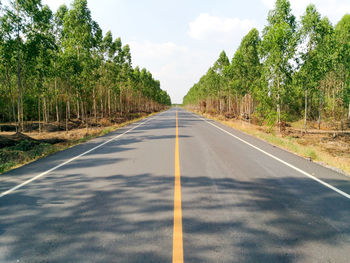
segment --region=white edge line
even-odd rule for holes
[[[28,180],[27,180],[20,184],[10,189],[5,191],[0,194],[0,198],[10,194],[20,188],[40,178],[57,169],[81,157],[93,151],[110,142],[120,137],[133,130],[151,120],[155,117],[151,117],[126,131],[94,147],[89,150],[82,153],[48,170],[37,175]]]
[[[335,187],[329,184],[310,174],[302,170],[287,162],[282,160],[275,156],[263,150],[244,140],[238,137],[207,120],[195,114],[191,113],[193,115],[200,119],[204,120],[204,121],[222,131],[240,141],[263,153],[276,160],[297,171],[325,186],[331,189],[341,195],[349,199],[350,199],[350,195]]]

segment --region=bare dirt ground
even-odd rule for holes
[[[32,161],[45,156],[54,152],[59,151],[71,146],[88,140],[97,136],[103,135],[139,119],[146,117],[150,113],[133,113],[122,116],[116,116],[110,119],[104,118],[97,119],[91,118],[88,122],[88,128],[86,128],[86,123],[78,119],[69,120],[69,130],[65,131],[63,123],[40,123],[40,132],[38,122],[26,122],[24,126],[24,131],[20,133],[15,131],[16,125],[11,123],[0,124],[1,131],[0,134],[0,173],[4,172]]]
[[[40,132],[39,129],[39,122],[25,122],[23,132],[16,134],[16,128],[15,123],[0,123],[0,148],[4,147],[11,146],[22,140],[36,140],[52,144],[58,143],[71,140],[76,140],[88,135],[96,135],[108,127],[113,128],[117,127],[122,124],[137,118],[146,116],[149,113],[132,113],[121,116],[116,115],[111,118],[90,118],[88,121],[88,130],[86,127],[86,123],[80,119],[71,119],[68,124],[68,131],[65,130],[65,123],[50,122],[48,123],[40,122]]]

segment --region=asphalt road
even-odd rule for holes
[[[212,121],[205,120],[182,109],[174,108],[99,138],[55,154],[0,176],[0,262],[172,262],[173,253],[183,256],[183,262],[350,262],[350,178],[323,167],[247,135]],[[178,251],[183,248],[183,254]]]

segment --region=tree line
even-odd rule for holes
[[[76,118],[80,119],[88,125],[89,119],[95,119],[134,112],[146,112],[157,111],[171,104],[170,98],[166,92],[160,88],[160,82],[154,79],[151,73],[144,68],[132,67],[130,49],[128,45],[123,45],[120,38],[114,38],[109,30],[104,36],[97,22],[92,19],[86,0],[74,0],[70,8],[65,5],[60,6],[54,14],[47,5],[42,5],[40,0],[12,0],[0,5],[0,122],[16,122],[16,130],[21,132],[25,121],[35,120],[41,122],[64,122],[67,130],[69,120]]]
[[[340,123],[339,128],[344,129],[346,124],[350,129],[350,14],[346,14],[334,27],[326,17],[322,17],[313,4],[308,5],[305,12],[298,21],[291,11],[289,0],[277,0],[274,9],[269,11],[267,23],[261,34],[254,28],[244,37],[230,62],[224,51],[220,55],[218,59],[208,71],[189,91],[183,99],[185,105],[194,107],[202,111],[230,114],[250,121],[253,119],[260,124],[277,125],[281,128],[281,122],[294,121],[303,118],[306,131],[308,120],[317,121],[319,130],[322,120],[331,120]]]

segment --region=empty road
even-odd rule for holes
[[[171,109],[125,127],[119,130],[29,164],[0,176],[0,262],[332,262],[350,262],[350,178],[323,167],[240,132],[203,118],[179,108]]]

